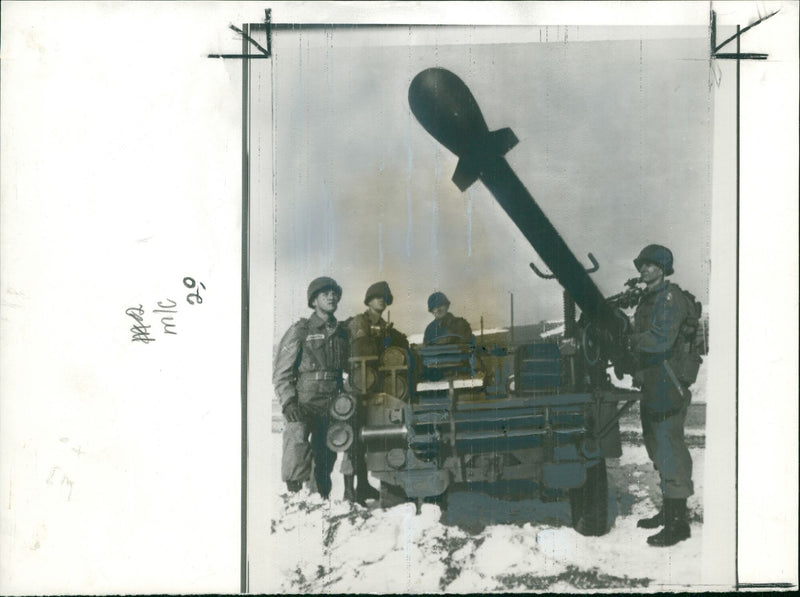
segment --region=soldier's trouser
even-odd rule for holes
[[[684,439],[684,425],[688,408],[688,403],[682,408],[669,416],[652,413],[642,404],[641,417],[644,441],[647,453],[660,475],[660,485],[664,498],[673,499],[687,498],[693,494],[692,469],[692,459]]]
[[[311,415],[305,417],[302,421],[285,423],[283,435],[282,476],[282,481],[296,481],[305,482],[311,480],[313,470],[313,481],[318,492],[323,495],[327,495],[330,491],[331,485],[330,477],[337,455],[327,447],[326,443],[328,427],[328,415]]]

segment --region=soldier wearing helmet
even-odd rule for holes
[[[377,360],[389,346],[397,346],[404,349],[408,348],[408,341],[405,335],[394,329],[393,325],[382,318],[383,311],[393,303],[393,297],[387,281],[380,281],[370,285],[365,294],[364,300],[367,310],[351,318],[347,323],[350,342],[350,355],[354,357],[373,357]],[[344,478],[344,498],[349,501],[356,501],[363,505],[367,499],[377,499],[380,493],[369,484],[366,463],[356,441],[352,448],[344,454],[341,467]],[[359,408],[359,420],[363,414]]]
[[[686,506],[686,499],[693,494],[692,471],[692,460],[684,439],[684,424],[691,395],[687,385],[679,378],[673,365],[682,327],[691,313],[692,307],[681,288],[664,278],[674,273],[672,252],[664,246],[652,244],[645,247],[633,262],[647,287],[636,309],[634,317],[634,331],[630,338],[630,346],[636,362],[634,384],[641,388],[644,396],[641,402],[641,419],[646,450],[659,475],[664,504],[655,516],[638,521],[638,527],[650,529],[663,527],[659,532],[647,539],[648,544],[655,546],[671,546],[687,538],[691,535]]]
[[[310,317],[301,319],[290,327],[280,342],[273,366],[273,384],[286,421],[283,438],[282,478],[290,492],[298,491],[306,481],[310,481],[313,489],[327,499],[331,488],[330,475],[337,455],[326,446],[329,402],[342,388],[342,372],[347,363],[348,343],[346,330],[334,317],[343,289],[330,277],[320,277],[311,282],[307,290],[308,307],[314,310]]]
[[[426,327],[423,339],[425,345],[435,344],[440,342],[453,343],[469,342],[472,338],[472,332],[471,327],[465,319],[455,316],[449,312],[450,302],[445,294],[437,291],[431,294],[428,299],[428,311],[434,316],[434,320]]]
[[[368,307],[366,311],[353,317],[348,323],[351,345],[351,356],[358,356],[372,355],[379,356],[389,346],[408,347],[408,341],[405,335],[394,329],[393,325],[382,318],[382,314],[393,302],[393,296],[387,282],[381,281],[371,285],[365,293],[364,304]]]

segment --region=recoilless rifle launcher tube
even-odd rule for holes
[[[440,68],[430,68],[421,72],[412,80],[408,94],[410,107],[417,120],[429,133],[459,158],[453,178],[454,183],[463,191],[479,178],[489,190],[589,320],[610,334],[612,343],[616,345],[627,326],[627,319],[608,303],[584,268],[503,157],[518,141],[511,129],[505,128],[490,132],[474,97],[463,81],[450,71]]]

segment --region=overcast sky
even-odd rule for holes
[[[275,42],[276,214],[276,305],[278,326],[307,314],[305,295],[308,282],[321,274],[335,277],[344,288],[340,319],[362,310],[365,288],[375,281],[387,279],[395,295],[390,318],[407,333],[420,332],[431,318],[426,309],[427,295],[438,289],[450,296],[453,310],[478,329],[482,315],[486,329],[509,325],[510,292],[514,294],[515,324],[561,318],[561,289],[557,282],[538,279],[527,265],[532,261],[544,267],[536,253],[480,181],[462,194],[451,181],[457,159],[429,135],[411,114],[407,99],[409,82],[423,69],[438,65],[456,73],[471,89],[491,130],[509,126],[520,140],[506,158],[578,258],[589,264],[586,254],[591,251],[602,265],[594,278],[604,295],[618,292],[627,278],[637,275],[631,261],[646,243],[668,244],[675,254],[675,280],[707,302],[711,187],[712,94],[710,90],[706,39],[693,30],[678,38],[599,41],[569,41],[569,28],[561,28],[556,42],[348,47],[346,29],[317,34],[281,32]],[[315,43],[312,35],[325,35],[325,44]]]

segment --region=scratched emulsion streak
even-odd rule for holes
[[[432,250],[434,257],[438,257],[438,239],[439,193],[439,181],[441,174],[440,158],[438,146],[436,146],[434,153],[434,174],[435,172],[434,185],[433,210],[432,215]]]
[[[473,202],[473,187],[468,188],[467,215],[468,222],[467,233],[467,242],[468,246],[467,257],[471,256],[472,248],[472,224]]]
[[[304,225],[305,205],[303,197],[309,195],[307,185],[310,178],[310,169],[308,157],[310,149],[308,127],[302,127],[302,152],[304,167],[297,168],[297,183],[296,199],[292,201],[295,219],[296,239],[296,254],[302,256],[300,279],[309,279],[312,269],[311,232],[314,227]],[[305,75],[306,71],[303,48],[304,37],[301,32],[298,45],[297,92],[297,110],[301,112],[304,122],[309,122],[310,99],[305,83]]]
[[[336,218],[337,212],[335,199],[336,191],[334,184],[335,177],[331,173],[329,181],[323,180],[323,188],[325,189],[327,206],[328,238],[328,261],[323,268],[327,271],[336,261],[336,253],[337,225]],[[328,97],[335,97],[334,75],[333,70],[334,65],[333,40],[333,29],[326,29],[325,67],[326,85]],[[333,102],[326,102],[327,118],[327,126],[332,127],[335,117]],[[327,169],[330,174],[334,169],[333,153],[329,152],[327,158]]]
[[[378,243],[379,257],[378,272],[382,274],[383,268],[383,241],[382,226],[382,222],[378,222]]]
[[[413,154],[411,140],[411,126],[412,122],[410,110],[409,109],[407,124],[407,172],[406,191],[407,213],[406,253],[408,258],[411,258],[412,252],[412,226],[413,218],[411,185],[412,183],[413,161]]]

